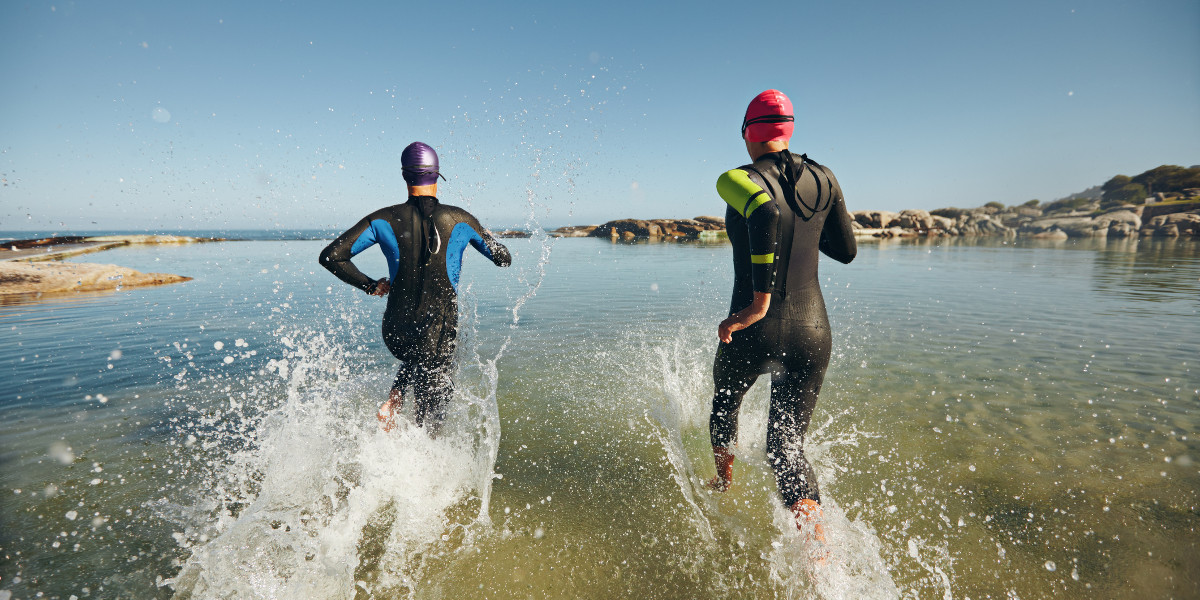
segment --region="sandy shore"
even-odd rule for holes
[[[141,286],[160,285],[189,281],[191,277],[160,273],[145,273],[111,264],[77,263],[60,262],[60,258],[134,244],[173,244],[201,242],[210,240],[172,236],[107,236],[88,238],[53,238],[4,242],[0,247],[0,295],[99,291]]]

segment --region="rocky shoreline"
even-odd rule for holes
[[[111,264],[75,263],[60,262],[62,258],[136,244],[180,244],[219,241],[214,239],[173,236],[138,235],[87,237],[73,236],[45,238],[29,240],[8,240],[0,244],[0,295],[59,293],[112,290],[130,287],[161,285],[189,281],[191,277],[161,273],[145,273]]]
[[[725,223],[723,218],[711,216],[699,216],[692,219],[655,219],[651,220],[621,219],[599,225],[567,226],[549,232],[550,237],[594,237],[628,241],[640,238],[691,239],[725,239]]]
[[[882,237],[945,236],[977,236],[984,235],[1046,239],[1091,238],[1185,237],[1200,239],[1200,200],[1193,202],[1180,202],[1118,207],[1102,211],[1097,201],[1070,209],[1045,212],[1036,206],[988,207],[969,209],[946,208],[932,211],[906,210],[895,213],[884,211],[858,211],[854,213],[856,234],[861,236]]]
[[[1011,207],[987,206],[971,209],[946,208],[934,210],[872,211],[852,212],[855,237],[874,238],[985,236],[1024,237],[1038,239],[1099,238],[1182,237],[1200,240],[1200,197],[1186,201],[1118,207],[1102,211],[1099,200],[1077,204],[1073,207],[1047,210],[1029,204]],[[712,240],[725,238],[724,218],[701,215],[692,219],[619,219],[598,225],[568,226],[548,232],[553,237],[594,237],[625,241],[640,239],[685,240]]]

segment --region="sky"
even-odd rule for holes
[[[834,169],[852,211],[918,209],[1055,199],[1163,164],[1200,165],[1200,4],[1194,0],[943,2],[856,1],[764,3],[756,10],[739,3],[549,2],[86,2],[9,0],[0,4],[0,230],[43,231],[225,229],[346,229],[370,211],[405,200],[399,157],[406,144],[419,140],[436,147],[447,180],[439,185],[441,201],[466,207],[491,229],[597,223],[618,218],[684,218],[725,213],[714,183],[721,172],[749,162],[739,129],[746,105],[757,93],[774,87],[791,96],[798,121],[790,148]]]

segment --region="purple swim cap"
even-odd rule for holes
[[[413,142],[404,149],[401,157],[403,177],[407,184],[413,186],[435,185],[440,175],[444,181],[445,177],[440,174],[437,154],[431,146],[421,142]]]

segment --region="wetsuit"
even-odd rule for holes
[[[494,238],[471,214],[457,207],[439,204],[436,198],[428,196],[410,197],[407,202],[381,209],[367,216],[328,245],[320,254],[320,264],[345,282],[371,294],[378,282],[364,275],[351,261],[352,257],[378,243],[387,260],[391,286],[382,323],[383,338],[389,350],[401,362],[392,389],[402,391],[410,385],[414,388],[417,424],[438,425],[444,417],[446,406],[453,392],[452,365],[457,334],[457,293],[463,253],[468,243],[498,266],[507,266],[512,262],[508,249]]]
[[[709,434],[714,448],[731,448],[736,441],[738,412],[744,395],[762,372],[772,374],[767,453],[785,504],[790,507],[803,497],[820,502],[817,480],[803,452],[803,443],[831,353],[831,333],[817,273],[818,250],[845,264],[856,256],[856,243],[840,187],[830,170],[808,159],[785,150],[764,155],[753,163],[724,173],[717,182],[718,192],[727,203],[726,226],[734,257],[734,286],[729,315],[751,306],[755,291],[772,293],[766,317],[743,330],[732,333],[732,342],[719,344],[714,366],[715,387]]]

